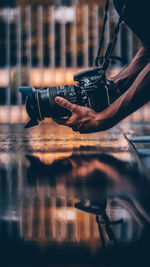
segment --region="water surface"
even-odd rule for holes
[[[67,266],[84,266],[91,265],[108,266],[129,265],[137,259],[143,261],[147,254],[147,244],[149,237],[149,181],[140,167],[139,160],[121,131],[127,132],[130,137],[141,134],[141,130],[148,134],[150,129],[148,124],[141,128],[140,124],[133,124],[131,129],[131,125],[125,123],[107,132],[87,135],[81,135],[68,128],[59,126],[51,121],[28,130],[24,130],[24,124],[6,123],[0,124],[0,242],[3,266],[48,266],[52,265]]]

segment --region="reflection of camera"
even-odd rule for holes
[[[106,84],[105,71],[101,68],[98,67],[93,69],[80,72],[74,75],[74,80],[77,81],[77,85],[67,85],[47,88],[47,89],[42,91],[34,89],[33,87],[20,87],[19,90],[22,93],[27,97],[26,105],[27,113],[31,119],[25,127],[28,128],[39,124],[39,122],[45,118],[50,117],[62,117],[71,115],[69,111],[59,106],[55,102],[55,96],[61,96],[67,99],[72,103],[84,106],[91,108],[97,112],[99,112],[106,108],[109,104],[108,88]]]

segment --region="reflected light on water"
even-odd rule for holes
[[[144,201],[145,193],[140,185],[144,184],[144,190],[147,185],[138,172],[132,159],[127,141],[117,128],[101,133],[96,133],[88,135],[81,135],[66,127],[62,127],[56,124],[50,119],[36,127],[26,130],[24,128],[24,123],[17,123],[17,115],[19,120],[20,110],[25,109],[22,107],[10,107],[14,123],[0,123],[0,138],[1,142],[0,151],[0,235],[8,242],[21,241],[26,246],[36,246],[43,249],[41,255],[49,248],[57,259],[58,251],[65,251],[63,255],[67,255],[69,249],[73,248],[73,256],[80,248],[85,250],[85,257],[87,260],[87,248],[92,257],[103,247],[103,243],[98,228],[94,211],[86,212],[81,208],[74,206],[86,199],[88,203],[96,203],[100,208],[100,212],[105,210],[110,221],[118,223],[110,225],[117,241],[126,245],[131,244],[138,241],[141,236],[145,221],[142,216],[149,214]],[[101,224],[106,246],[110,246],[114,243],[110,239],[103,221],[103,217],[101,217]],[[7,110],[1,109],[3,113],[3,119]],[[137,209],[140,202],[140,211]],[[139,196],[140,191],[142,195],[141,199]]]
[[[67,209],[63,208],[57,208],[56,213],[56,217],[61,220],[73,221],[76,220],[76,213],[74,208],[70,208],[68,207]]]
[[[64,159],[54,161],[54,163],[45,164],[44,161],[40,161],[32,156],[28,158],[29,164],[22,154],[7,153],[8,157],[8,161],[4,154],[0,153],[0,163],[2,178],[0,181],[1,186],[0,188],[3,201],[0,205],[0,221],[6,222],[10,224],[16,222],[18,227],[19,235],[25,241],[35,241],[39,243],[67,242],[71,243],[78,242],[85,242],[91,248],[101,245],[98,229],[94,214],[88,213],[81,210],[75,209],[75,203],[84,198],[94,199],[98,195],[98,203],[103,203],[103,198],[106,199],[106,188],[109,194],[109,181],[111,180],[117,184],[116,175],[122,184],[127,175],[123,171],[124,178],[119,177],[119,173],[122,172],[123,162],[117,161],[114,157],[107,155],[83,155],[73,155]],[[111,221],[123,219],[122,223],[113,226],[116,237],[124,242],[130,242],[138,237],[132,229],[139,229],[139,234],[141,225],[139,226],[127,209],[121,206],[121,202],[119,203],[108,197],[107,204],[107,213]],[[107,243],[110,242],[108,238],[103,225],[102,226]],[[120,163],[122,166],[118,171],[116,168]],[[4,179],[6,172],[8,179],[4,183]],[[10,236],[14,233],[10,225]],[[128,186],[123,187],[123,192],[127,190]],[[121,192],[120,185],[117,191]],[[94,190],[94,195],[92,192],[92,187]],[[112,186],[110,189],[112,195]],[[128,173],[128,168],[125,168]],[[95,177],[95,170],[97,175]]]

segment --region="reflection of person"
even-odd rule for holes
[[[106,109],[100,113],[96,113],[91,109],[86,107],[82,107],[71,103],[65,99],[60,97],[55,98],[56,103],[66,108],[72,112],[72,116],[70,118],[62,119],[54,119],[57,123],[71,127],[72,129],[81,133],[88,133],[106,130],[112,127],[117,123],[126,117],[149,101],[150,97],[150,87],[149,89],[150,81],[150,44],[149,23],[148,19],[150,15],[149,14],[149,1],[145,0],[141,1],[131,0],[114,0],[114,5],[119,14],[123,5],[124,1],[126,1],[126,6],[125,10],[124,19],[125,23],[135,32],[138,37],[142,42],[141,48],[127,68],[120,72],[117,76],[112,79],[114,82],[114,88],[112,89],[119,91],[120,98],[119,96],[116,101],[115,101]],[[110,87],[111,90],[111,84]]]
[[[30,163],[27,173],[27,181],[30,186],[38,184],[48,184],[51,186],[58,187],[58,185],[63,184],[67,189],[72,188],[71,192],[81,197],[86,193],[94,198],[108,197],[110,195],[119,195],[135,191],[139,194],[142,187],[143,188],[150,188],[150,185],[146,177],[142,175],[134,164],[129,165],[128,163],[120,160],[111,155],[107,154],[98,154],[76,155],[76,154],[69,157],[57,160],[50,164],[46,164],[40,160],[40,159],[30,155],[26,156]],[[68,190],[67,192],[65,188],[64,194],[68,194]],[[134,180],[133,177],[137,177]]]
[[[54,189],[59,194],[59,188],[61,188],[61,195],[69,197],[70,195],[81,200],[88,200],[92,203],[106,204],[106,199],[113,199],[127,210],[139,224],[141,228],[146,222],[150,224],[150,215],[149,198],[150,183],[146,176],[142,175],[137,168],[137,165],[122,161],[109,154],[89,154],[85,155],[73,155],[67,158],[57,160],[50,164],[46,164],[37,158],[30,155],[26,156],[30,163],[27,172],[27,182],[28,186],[39,185],[48,185]],[[63,184],[63,187],[59,186]]]

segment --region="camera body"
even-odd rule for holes
[[[74,75],[74,81],[78,83],[75,85],[67,85],[54,87],[50,87],[45,90],[39,90],[29,86],[25,87],[20,87],[19,90],[21,93],[27,97],[26,102],[26,109],[29,116],[31,120],[27,124],[24,128],[29,128],[39,124],[39,121],[44,120],[44,118],[53,117],[63,117],[70,116],[71,112],[56,104],[55,99],[56,96],[60,96],[65,98],[72,103],[79,105],[88,107],[98,112],[104,110],[109,104],[109,99],[108,88],[106,82],[105,71],[101,68],[97,67],[97,68],[86,70],[78,73]]]
[[[102,68],[93,68],[95,69],[87,70],[80,72],[74,75],[74,80],[78,82],[78,86],[80,87],[83,101],[83,105],[88,107],[96,111],[97,112],[99,112],[105,109],[109,104],[109,100],[108,89],[106,81],[105,72]]]

